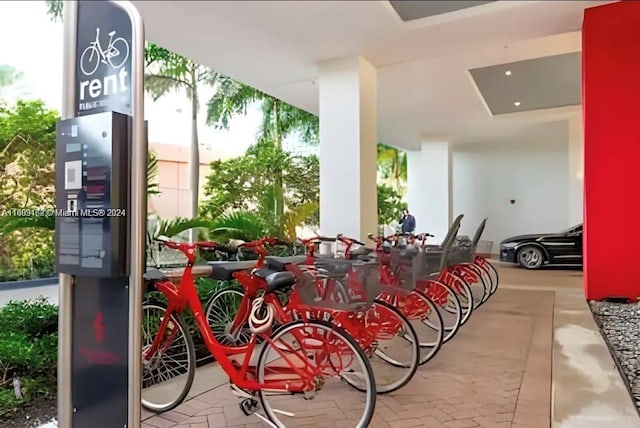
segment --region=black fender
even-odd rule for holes
[[[542,251],[544,258],[544,262],[549,262],[551,259],[549,254],[547,250],[544,246],[537,242],[530,241],[526,241],[515,246],[514,249],[515,251],[516,263],[518,259],[518,254],[522,248],[529,246],[533,246],[538,248]]]

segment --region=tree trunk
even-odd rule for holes
[[[192,109],[191,114],[191,139],[190,162],[190,173],[191,201],[191,217],[195,219],[198,215],[199,181],[199,150],[198,127],[197,119],[198,117],[198,98],[196,70],[192,68],[191,73],[191,83],[192,87],[191,98]],[[191,228],[190,238],[191,242],[197,241],[197,231]]]
[[[279,238],[283,238],[284,226],[284,195],[283,174],[282,169],[276,169],[275,174],[275,181],[274,185],[275,201],[276,206],[274,211],[276,218],[276,223],[278,227],[277,233],[278,231]],[[277,150],[278,156],[282,151],[282,139],[280,129],[279,105],[280,101],[274,98],[274,140]]]

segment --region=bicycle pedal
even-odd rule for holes
[[[256,412],[258,405],[258,401],[252,398],[247,398],[240,402],[240,407],[243,412],[246,416],[248,416]]]

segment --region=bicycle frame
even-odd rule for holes
[[[319,307],[314,307],[304,304],[294,289],[287,304],[283,306],[275,294],[267,294],[261,297],[275,309],[277,319],[282,323],[293,322],[296,316],[305,321],[314,318],[329,321],[343,328],[355,338],[361,348],[367,352],[372,350],[372,346],[376,340],[385,337],[382,335],[393,335],[398,332],[399,325],[392,324],[379,313],[370,309],[366,312],[357,312],[338,310],[331,310]],[[231,324],[230,329],[231,336],[237,336],[248,319],[252,301],[257,298],[260,291],[266,288],[266,280],[245,271],[233,272],[233,277],[240,283],[244,290],[238,311]],[[247,247],[255,251],[260,257],[256,267],[264,264],[264,257],[268,254],[264,246],[263,239],[248,244]],[[290,265],[287,270],[294,272],[298,278],[303,274],[296,266]],[[309,252],[307,256],[307,262],[314,259],[308,255],[313,255],[313,246],[305,245]],[[317,288],[324,281],[320,279],[314,279]],[[318,293],[324,296],[331,292],[325,289],[325,292]],[[332,291],[336,288],[327,287]],[[351,281],[358,280],[351,277]],[[329,281],[330,285],[336,281]]]
[[[96,48],[100,57],[100,58],[103,63],[107,61],[107,53],[112,49],[113,39],[114,33],[113,32],[109,34],[109,41],[106,52],[102,47],[100,40],[100,30],[99,26],[96,30],[96,39],[92,43]]]
[[[271,368],[270,372],[279,374],[290,373],[287,368],[291,369],[302,380],[274,380],[261,383],[248,377],[251,373],[250,361],[257,344],[257,335],[253,334],[249,344],[237,347],[223,345],[219,343],[213,334],[204,315],[203,308],[198,296],[192,272],[193,265],[195,260],[195,247],[211,247],[213,243],[202,243],[180,244],[165,242],[170,248],[179,249],[188,257],[188,263],[181,278],[178,288],[170,281],[164,281],[156,282],[155,288],[167,297],[167,308],[155,338],[149,350],[145,353],[144,358],[148,359],[158,349],[170,319],[167,315],[173,313],[181,314],[186,308],[190,308],[203,339],[209,351],[229,376],[232,383],[242,389],[254,391],[265,389],[274,390],[284,390],[292,392],[301,392],[313,390],[315,386],[314,378],[318,375],[318,370],[310,364],[306,356],[302,356],[290,347],[289,352],[296,354],[304,364],[302,368],[294,364],[279,347],[275,346],[267,334],[261,334],[262,338],[273,347],[287,363],[289,367],[283,367],[281,371]],[[239,367],[228,357],[244,354],[244,358]]]
[[[393,291],[387,288],[387,290],[382,292],[377,298],[399,309],[407,319],[412,320],[421,319],[428,314],[430,308],[426,305],[422,299],[415,298],[415,294],[412,295],[412,291],[404,290],[400,289],[400,275],[393,271],[387,256],[382,249],[382,240],[379,242],[374,239],[376,246],[375,250],[380,261],[379,268],[379,277],[382,284],[393,287]],[[351,254],[351,248],[354,244],[365,245],[353,239],[338,235],[337,239],[346,246],[344,252],[346,258],[350,258]],[[428,297],[433,298],[429,294]]]

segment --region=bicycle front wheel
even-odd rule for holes
[[[163,331],[155,350],[151,351],[155,338],[160,334],[159,330],[164,319],[167,315],[165,304],[158,302],[145,302],[143,306],[142,359],[143,364],[142,375],[142,406],[148,410],[157,413],[169,411],[182,403],[186,397],[193,383],[195,372],[195,350],[192,338],[184,322],[174,313],[169,314],[169,319]]]
[[[395,307],[384,301],[375,299],[371,308],[365,313],[363,326],[366,331],[352,331],[348,328],[345,329],[352,337],[356,338],[360,346],[369,357],[375,379],[377,393],[381,394],[393,392],[405,386],[414,376],[420,363],[421,350],[416,332],[406,317]],[[359,383],[351,385],[358,388]]]
[[[263,389],[258,392],[262,408],[268,418],[279,428],[315,425],[320,421],[331,421],[332,426],[363,428],[368,427],[374,414],[376,399],[376,388],[374,376],[369,360],[353,338],[342,329],[327,322],[316,320],[305,321],[296,321],[284,325],[277,329],[268,341],[264,342],[256,368],[258,382],[267,383],[271,380],[282,379],[283,368],[294,366],[315,372],[314,380],[316,387],[309,392],[294,394],[285,390]],[[291,373],[286,379],[296,375]]]

